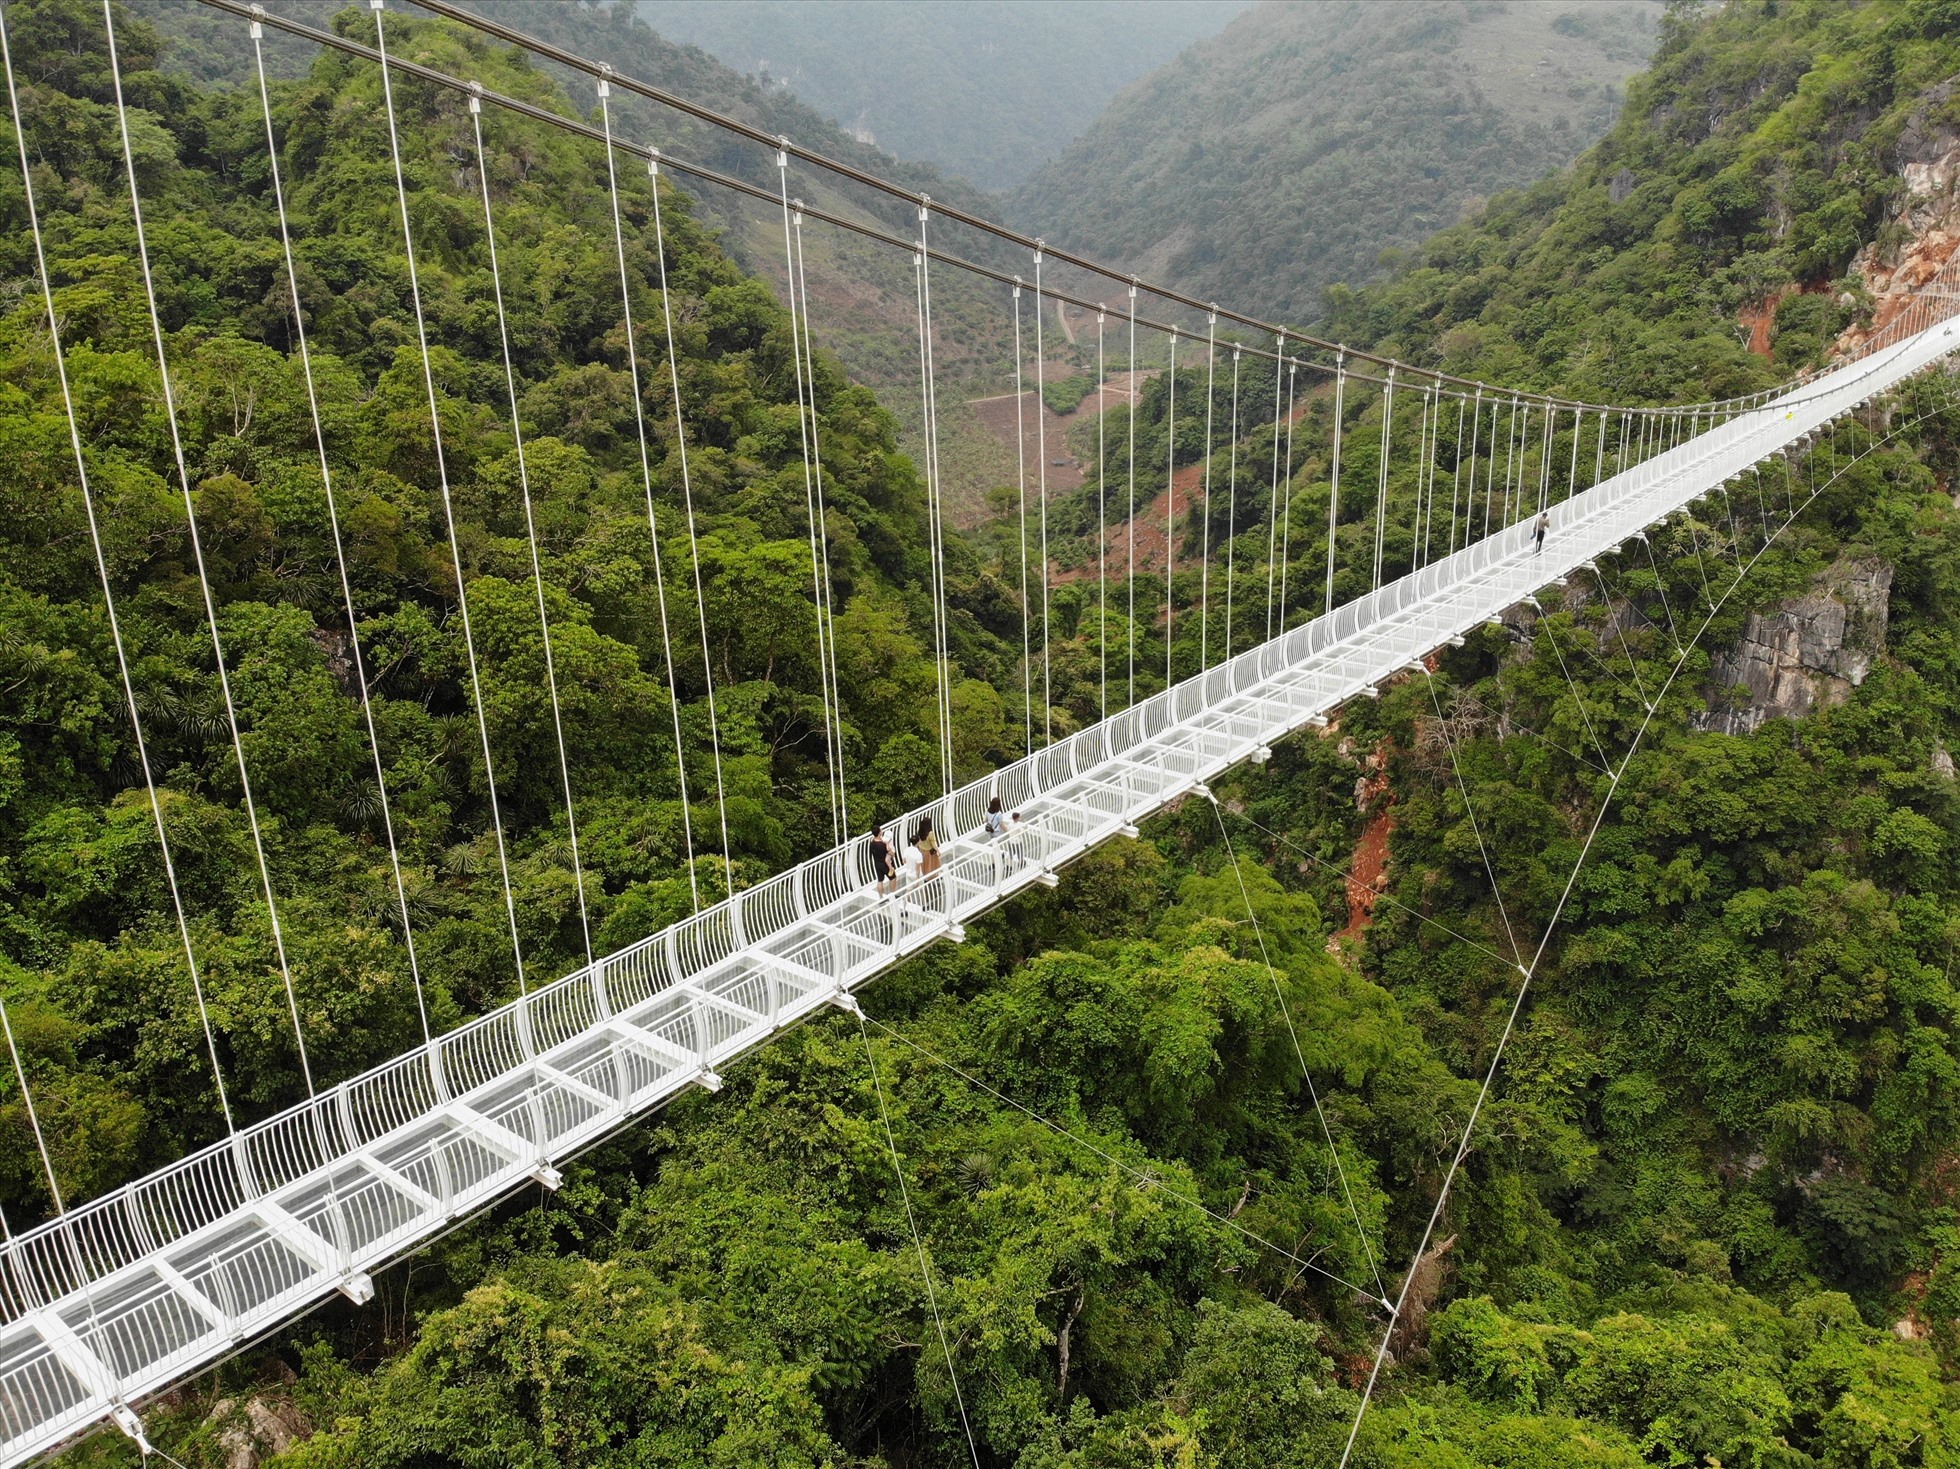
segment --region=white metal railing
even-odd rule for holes
[[[942,836],[943,869],[892,899],[875,895],[866,837],[856,838],[244,1131],[0,1246],[0,1466],[17,1464],[108,1416],[132,1426],[127,1403],[191,1374],[336,1289],[364,1300],[370,1271],[532,1177],[555,1183],[554,1163],[691,1085],[719,1086],[715,1068],[818,1009],[1095,845],[1463,632],[1953,350],[1950,323],[1878,351],[1556,504],[1544,553],[1528,549],[1528,523],[1509,527],[901,817],[900,832],[929,815]],[[993,795],[1023,820],[999,840],[980,834]]]

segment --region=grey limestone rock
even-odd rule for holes
[[[1766,613],[1751,613],[1740,642],[1714,658],[1709,681],[1709,708],[1696,722],[1701,728],[1744,734],[1775,718],[1799,718],[1815,709],[1841,703],[1865,678],[1885,646],[1893,569],[1873,559],[1854,559],[1833,564],[1810,592]]]

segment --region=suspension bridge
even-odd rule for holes
[[[228,1125],[223,1140],[100,1198],[67,1207],[34,1117],[55,1214],[0,1241],[0,1465],[23,1463],[106,1421],[147,1446],[137,1406],[336,1294],[367,1301],[374,1272],[532,1181],[555,1187],[564,1161],[691,1088],[718,1089],[721,1069],[805,1018],[835,1006],[854,1011],[856,989],[1033,884],[1054,885],[1059,868],[1245,762],[1266,760],[1275,742],[1330,717],[1536,593],[1592,567],[1769,459],[1800,449],[1849,413],[1939,363],[1958,346],[1945,279],[1936,279],[1852,360],[1786,389],[1739,400],[1668,407],[1599,405],[1487,386],[1299,336],[1053,251],[970,215],[955,220],[1032,256],[1036,323],[1049,299],[1095,311],[1099,343],[1108,308],[1040,283],[1043,258],[1118,282],[1133,366],[1139,326],[1216,365],[1219,320],[1274,344],[1229,343],[1234,388],[1245,356],[1270,366],[1274,392],[1267,640],[1244,650],[1221,657],[1067,736],[1037,742],[1034,641],[1027,641],[1028,755],[962,785],[953,781],[930,276],[937,265],[1023,292],[1019,278],[929,243],[930,201],[444,2],[424,8],[593,78],[602,118],[597,128],[387,52],[384,13],[374,0],[375,46],[225,0],[205,2],[235,17],[256,61],[274,191],[281,165],[259,43],[268,24],[468,96],[494,272],[495,234],[479,110],[496,105],[594,140],[606,149],[629,352],[635,351],[615,163],[626,156],[781,207],[810,512],[814,640],[824,656],[826,717],[837,719],[822,493],[800,231],[808,219],[905,252],[918,270],[921,455],[931,513],[942,775],[940,796],[888,825],[903,834],[929,818],[942,840],[941,866],[888,895],[866,835],[849,836],[841,761],[833,761],[835,847],[451,1030],[424,1038],[387,1065],[327,1087],[257,1125],[233,1127],[221,1073],[213,1076]],[[1371,590],[1337,602],[1332,533],[1323,591],[1291,609],[1271,570],[1286,567],[1294,389],[1301,373],[1334,391],[1330,523],[1339,516],[1344,395],[1380,395],[1380,480],[1348,493],[1376,497]],[[777,193],[617,138],[606,99],[615,86],[677,108],[766,150],[783,177]],[[1384,563],[1388,443],[1398,394],[1419,405],[1418,441],[1433,446],[1414,508],[1412,565],[1397,576]],[[917,210],[918,236],[791,201],[790,161],[848,179]],[[413,276],[414,243],[393,90],[385,92],[400,224]],[[230,722],[267,908],[278,918],[234,712]],[[1140,294],[1204,319],[1205,331],[1138,316]],[[1453,408],[1458,469],[1445,483],[1432,450]],[[32,172],[10,52],[5,66],[31,212]],[[515,429],[516,391],[500,277],[496,304]],[[95,526],[86,455],[70,406],[77,480]],[[38,283],[59,361],[61,330],[43,256]],[[147,305],[169,408],[166,339],[152,291]],[[1167,486],[1166,556],[1178,546],[1175,468]],[[494,810],[496,769],[479,705],[477,722]],[[300,297],[280,192],[281,236],[293,301]],[[139,753],[144,729],[125,663],[123,685]],[[1569,419],[1570,464],[1553,461],[1553,430]],[[18,1085],[33,1106],[9,1022],[5,1030]],[[193,534],[197,524],[179,442],[176,462]],[[103,592],[114,629],[114,589],[96,538]],[[1101,648],[1105,708],[1114,686],[1106,637]],[[197,965],[180,900],[177,915],[194,983]],[[1480,486],[1475,436],[1488,432],[1487,470]],[[1106,615],[1109,535],[1098,527]],[[129,185],[140,236],[143,208],[131,159]],[[467,588],[451,531],[466,636]],[[989,832],[992,802],[1018,817]],[[322,439],[319,465],[332,502],[333,473]],[[670,386],[676,422],[685,427],[677,372]],[[1043,601],[1050,569],[1041,499]],[[399,916],[413,955],[405,895]]]

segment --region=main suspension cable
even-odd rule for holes
[[[489,36],[598,79],[605,78],[647,99],[773,150],[783,141],[746,122],[622,73],[449,0],[415,0],[423,8]],[[917,196],[906,186],[812,149],[797,147],[792,151],[807,163],[896,200],[910,201]],[[940,212],[953,221],[1023,250],[1044,249],[1042,242],[955,206],[940,204]],[[1373,353],[1355,352],[1356,357],[1385,369],[1394,366],[1467,390],[1475,384],[1441,371],[1415,369]],[[1063,250],[1048,250],[1056,260],[1105,279],[1120,280],[1125,277],[1094,260]],[[1161,299],[1187,309],[1212,311],[1218,309],[1167,286],[1153,284],[1144,287]],[[1269,337],[1282,330],[1277,325],[1240,312],[1223,311],[1236,325]],[[1336,344],[1302,336],[1297,339],[1310,350],[1333,351]],[[338,39],[300,24],[279,22],[298,34],[325,35],[327,45]],[[1760,394],[1699,406],[1725,407],[1756,402]],[[203,0],[218,8],[243,10],[243,0]],[[727,186],[744,192],[755,188],[741,180],[720,178]],[[1573,407],[1571,400],[1535,395],[1544,402]],[[1071,303],[1086,308],[1094,303],[1072,299]]]
[[[414,0],[424,8],[599,79],[608,79],[628,89],[774,149],[784,140],[625,76],[606,63],[589,61],[442,0]],[[348,38],[259,8],[258,18],[286,32],[327,48],[375,60],[374,50]],[[598,131],[579,120],[526,100],[482,89],[484,99],[554,128],[599,140]],[[732,192],[774,205],[774,195],[747,180],[670,156],[668,166]],[[884,244],[908,250],[917,246],[863,220],[809,208],[810,217]],[[1459,397],[1477,385],[1440,370],[1416,368],[1357,349],[1355,359],[1446,385]],[[798,146],[795,155],[821,168],[838,171],[898,198],[917,198],[910,190]],[[480,85],[403,58],[390,58],[388,65],[438,86],[469,93]],[[1778,392],[1801,391],[1801,383],[1698,406],[1711,413],[1749,412]],[[1037,243],[957,208],[942,208],[949,217],[1026,249]],[[934,258],[1005,286],[1013,277],[981,263],[933,250]],[[1055,258],[1112,280],[1137,280],[1067,252],[1049,251]],[[202,4],[249,20],[256,14],[252,0],[198,0]],[[1279,327],[1237,311],[1220,311],[1238,324],[1265,335],[1277,335]],[[1206,310],[1206,304],[1161,286],[1140,287],[1175,305]],[[1091,299],[1049,291],[1051,297],[1086,310],[1095,307]],[[1298,341],[1311,351],[1334,352],[1336,344],[1299,336]],[[1625,410],[1644,418],[1677,411],[1671,408],[1639,407]],[[1859,350],[1868,356],[1897,325],[1896,321]],[[1535,394],[1534,400],[1565,407],[1583,406],[1568,400]],[[1169,331],[1169,324],[1144,320],[1151,329]],[[1274,356],[1267,348],[1247,347],[1256,356]],[[1374,375],[1355,371],[1358,380],[1381,381]],[[1307,363],[1314,371],[1331,371],[1324,363]],[[1951,262],[1940,274],[1960,269],[1960,262]]]

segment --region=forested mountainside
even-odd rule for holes
[[[1036,7],[1005,0],[971,0],[961,5],[894,6],[874,0],[828,0],[820,5],[774,0],[731,5],[709,0],[640,0],[640,14],[661,34],[699,46],[738,70],[784,88],[858,135],[902,142],[907,152],[992,191],[1014,188],[1083,131],[1121,88],[1175,56],[1184,46],[1214,34],[1253,0],[1054,0]]]
[[[1819,362],[1841,332],[1871,321],[1876,296],[1924,278],[1951,250],[1956,114],[1951,11],[1943,5],[1749,5],[1673,7],[1651,71],[1633,81],[1621,119],[1572,169],[1492,201],[1476,220],[1433,236],[1381,290],[1334,291],[1328,303],[1327,330],[1499,382],[1556,383],[1613,401],[1690,395],[1705,379],[1730,380],[1752,351],[1784,373]]]
[[[124,37],[165,326],[206,552],[317,1075],[346,1076],[412,1039],[414,1002],[399,936],[302,372],[291,336],[256,90],[204,89],[153,69],[158,37],[133,18]],[[18,173],[5,174],[5,949],[70,1191],[82,1196],[211,1137],[218,1123],[114,667],[33,266]],[[515,991],[484,770],[466,687],[469,680],[374,67],[333,52],[277,88],[278,122],[335,490],[434,1019],[442,1027]],[[80,0],[8,6],[58,299],[152,762],[164,786],[179,872],[243,1113],[292,1101],[298,1090],[183,507],[169,456],[98,15]],[[665,655],[642,482],[602,154],[551,130],[486,113],[526,447],[598,942],[608,947],[681,915],[688,905]],[[829,839],[803,479],[788,321],[765,286],[741,276],[674,194],[665,212],[722,754],[737,871],[771,869]],[[457,94],[400,85],[425,293],[490,739],[514,862],[524,962],[550,975],[575,965],[583,949],[467,116]],[[929,664],[918,641],[925,570],[922,492],[894,424],[832,361],[818,357],[831,550],[854,782],[867,802],[897,802],[932,784]],[[691,569],[663,345],[645,170],[627,170],[628,264],[633,277],[676,669],[698,830],[716,823]],[[430,22],[400,21],[394,36],[405,53],[563,108],[557,88],[507,51]],[[0,1199],[12,1219],[38,1212],[33,1151],[9,1147]],[[998,748],[999,702],[962,694],[961,759]],[[977,626],[958,633],[962,664],[1002,646]]]
[[[1326,285],[1370,281],[1391,267],[1398,255],[1499,190],[1519,187],[1567,164],[1611,125],[1622,85],[1652,52],[1661,6],[1653,3],[1487,3],[1483,0],[1416,0],[1390,5],[1333,0],[1328,3],[1261,5],[1120,94],[1091,128],[1010,197],[1010,210],[1031,231],[1205,298],[1304,327],[1318,318]]]
[[[903,158],[855,137],[785,90],[745,77],[694,46],[678,44],[653,30],[626,0],[465,0],[483,15],[766,131],[983,216],[999,213],[993,196],[916,158]],[[823,328],[826,343],[856,379],[896,392],[889,394],[916,454],[918,428],[902,416],[916,401],[916,345],[905,338],[913,318],[913,280],[909,265],[890,251],[812,224],[806,271],[812,316]],[[620,88],[612,98],[616,130],[622,139],[660,147],[673,159],[698,163],[776,194],[780,182],[770,151]],[[236,86],[249,75],[250,57],[236,43],[234,22],[190,0],[139,0],[133,10],[159,25],[160,69]],[[767,280],[785,293],[782,213],[774,204],[691,179],[688,185],[698,216],[744,273]],[[792,196],[909,238],[917,221],[907,204],[798,166],[789,175]],[[1005,357],[1006,321],[996,314],[987,333],[971,329],[1000,294],[951,276],[941,284],[945,310],[965,318],[967,345],[945,364],[949,372],[998,377]],[[275,75],[296,76],[310,68],[314,47],[273,29],[266,38],[268,62]],[[596,109],[593,78],[547,61],[538,67],[564,90],[567,103],[584,115]],[[345,6],[338,0],[282,0],[279,12],[322,28]],[[982,240],[962,238],[961,244],[997,264],[1003,259]]]
[[[379,1280],[375,1303],[332,1307],[150,1408],[151,1431],[182,1464],[557,1466],[1316,1466],[1337,1462],[1384,1314],[1368,1299],[1410,1261],[1515,994],[1516,963],[1558,919],[1356,1451],[1369,1469],[1777,1465],[1778,1469],[1896,1469],[1960,1458],[1960,410],[1945,374],[1913,385],[1763,476],[1745,476],[1725,511],[1652,534],[1652,559],[1612,559],[863,994],[866,1029],[837,1014],[731,1067],[718,1096],[693,1096],[572,1165],[556,1195],[533,1194],[466,1226]],[[1387,286],[1338,302],[1355,341],[1367,332],[1497,380],[1600,382],[1611,392],[1712,396],[1777,380],[1869,305],[1854,290],[1774,311],[1782,362],[1748,352],[1717,275],[1736,259],[1789,251],[1765,289],[1815,279],[1797,219],[1838,221],[1818,272],[1877,271],[1914,246],[1901,147],[1938,134],[1960,21],[1920,3],[1765,5],[1675,13],[1653,76],[1603,150],[1641,139],[1633,190],[1563,180],[1496,205]],[[255,776],[263,775],[275,886],[324,1080],[416,1038],[344,621],[279,285],[256,97],[153,69],[157,39],[125,21],[125,79],[138,111],[139,165],[164,289],[198,509]],[[129,745],[16,190],[0,167],[0,977],[58,1167],[85,1197],[215,1130],[194,1012]],[[440,506],[430,467],[376,80],[365,64],[324,56],[274,91],[381,729],[439,1025],[512,988]],[[172,484],[99,34],[86,0],[12,0],[7,17],[90,463],[229,1079],[256,1113],[297,1086],[199,599]],[[590,149],[487,115],[583,842],[607,947],[685,909],[667,712],[600,162]],[[738,881],[825,837],[787,321],[664,194]],[[500,783],[508,779],[526,961],[540,974],[574,962],[578,941],[466,121],[453,102],[402,86],[460,535]],[[819,364],[833,552],[850,601],[837,620],[858,807],[891,803],[934,776],[921,491],[889,419],[835,364]],[[1017,749],[1016,581],[996,542],[955,539],[959,746],[965,769]],[[1735,661],[1821,598],[1858,609],[1829,668],[1795,665],[1819,708],[1761,720]],[[1316,607],[1325,550],[1328,401],[1315,392],[1295,432],[1293,618]],[[1096,710],[1098,610],[1079,580],[1055,589],[1055,717],[1061,728]],[[566,107],[549,80],[503,52],[431,22],[390,21],[411,52]],[[1182,397],[1173,447],[1160,377],[1138,408],[1140,484],[1201,462],[1208,445]],[[5,1090],[2,1201],[14,1228],[46,1208],[19,1094]],[[669,564],[685,564],[672,422],[655,388],[656,490]],[[1715,590],[1784,511],[1805,507],[1702,633]],[[655,313],[643,183],[631,192],[636,317]],[[678,652],[689,770],[705,736],[701,664]],[[1264,568],[1243,541],[1242,639],[1261,634]],[[134,1464],[135,1450],[98,1436],[75,1463]],[[1358,483],[1375,406],[1350,401]],[[1569,898],[1561,896],[1601,802],[1612,803]],[[1405,512],[1417,467],[1405,447],[1388,467]],[[1372,536],[1368,506],[1344,504],[1343,539]],[[1259,527],[1269,488],[1228,487]],[[1139,668],[1162,668],[1154,625],[1139,627]],[[1179,673],[1201,652],[1180,610]],[[1408,537],[1388,539],[1389,571],[1408,564]]]

